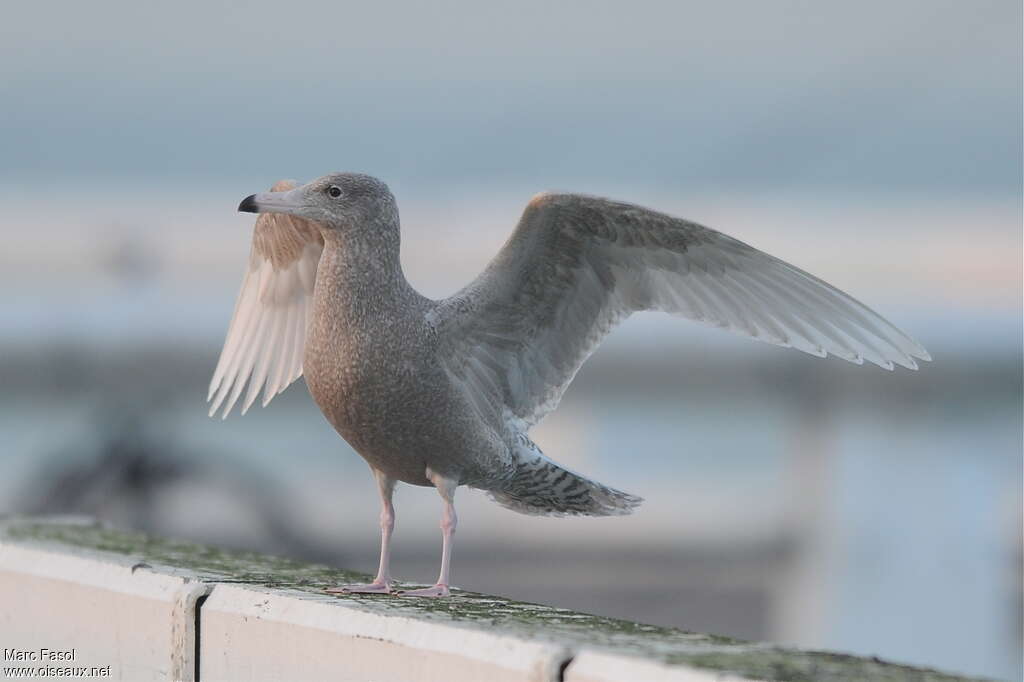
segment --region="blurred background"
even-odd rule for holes
[[[404,214],[403,260],[410,280],[427,295],[445,297],[470,280],[499,248],[531,194],[546,189],[588,192],[640,203],[713,226],[808,270],[862,299],[919,339],[936,358],[917,373],[815,359],[654,314],[632,317],[592,358],[535,438],[551,457],[648,500],[635,516],[611,519],[536,519],[499,509],[477,492],[462,491],[453,581],[462,587],[682,628],[867,654],[976,674],[1020,680],[1022,543],[1021,6],[1019,2],[798,2],[234,3],[22,3],[7,8],[0,29],[0,387],[0,513],[84,512],[124,527],[375,570],[378,501],[368,469],[319,415],[301,380],[266,408],[223,421],[206,418],[205,393],[247,259],[252,216],[234,213],[238,200],[285,177],[307,180],[333,170],[367,171],[390,183]],[[403,579],[431,582],[439,560],[439,505],[434,490],[400,487],[394,570]]]

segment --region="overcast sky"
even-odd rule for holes
[[[203,2],[143,3],[133,2],[18,3],[5,8],[0,34],[0,177],[12,179],[125,177],[143,181],[172,177],[221,181],[308,178],[335,169],[366,170],[398,184],[429,187],[445,183],[506,183],[563,188],[631,184],[671,189],[696,187],[978,193],[1013,197],[1021,183],[1021,7],[1019,2],[718,2],[694,3],[550,2],[482,3],[257,3]]]

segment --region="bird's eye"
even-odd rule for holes
[[[337,198],[341,196],[342,190],[338,186],[332,185],[327,188],[327,194],[333,198]]]

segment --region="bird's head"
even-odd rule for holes
[[[248,196],[239,204],[238,210],[242,212],[261,213],[281,213],[301,217],[318,223],[323,230],[348,233],[379,229],[381,225],[397,225],[397,210],[394,198],[386,184],[371,176],[354,173],[332,173],[292,189],[287,189],[291,184],[279,183],[273,188],[285,190],[259,193]]]

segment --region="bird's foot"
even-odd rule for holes
[[[325,592],[332,594],[391,594],[393,586],[390,581],[377,581],[367,584],[360,584],[344,585],[332,588],[326,588]]]
[[[450,596],[450,591],[448,585],[437,584],[430,587],[412,590],[400,591],[396,594],[399,596],[427,597],[445,597]]]

